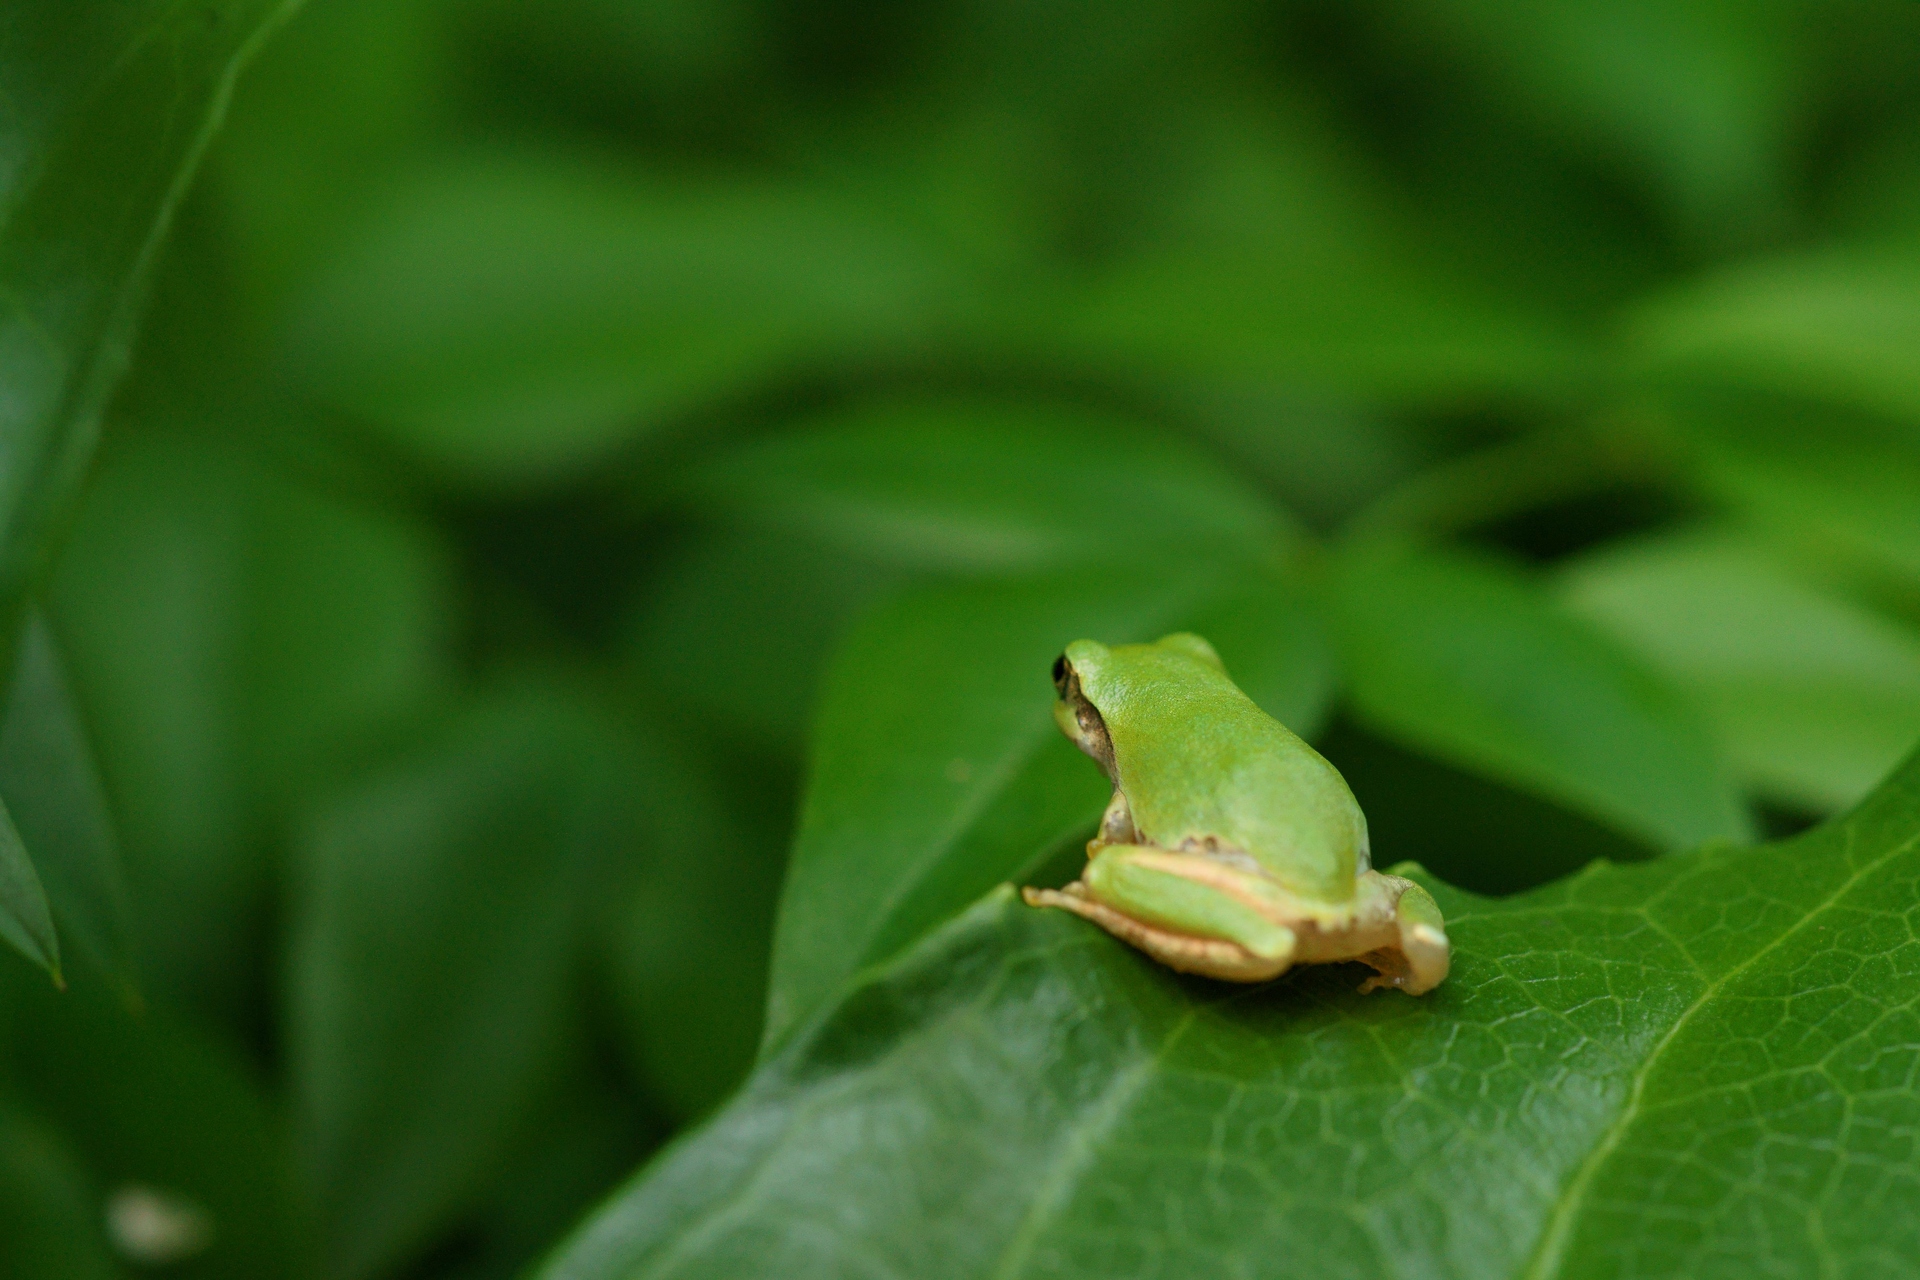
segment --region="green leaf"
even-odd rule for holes
[[[51,630],[42,616],[32,616],[23,637],[10,696],[0,726],[0,794],[23,839],[34,852],[60,932],[126,1000],[137,1001],[130,914],[112,816]]]
[[[1728,529],[1703,528],[1598,551],[1564,568],[1560,588],[1571,606],[1639,653],[1706,712],[1749,785],[1780,801],[1819,813],[1856,802],[1920,740],[1920,634],[1798,580],[1759,544]]]
[[[191,1253],[178,1272],[202,1280],[242,1280],[305,1276],[311,1245],[284,1125],[262,1085],[232,1046],[156,1007],[131,1015],[116,995],[98,987],[57,994],[37,984],[17,983],[1,996],[11,1033],[6,1060],[7,1079],[69,1140],[98,1187],[87,1216],[96,1223],[130,1193],[160,1198],[188,1220],[174,1242],[117,1229],[113,1243],[129,1261],[151,1263],[175,1249]]]
[[[75,1151],[42,1121],[5,1098],[0,1098],[0,1241],[5,1241],[7,1274],[15,1280],[114,1280],[121,1275],[112,1258],[101,1224],[98,1193]]]
[[[111,439],[90,485],[49,602],[122,836],[143,969],[157,999],[232,1016],[254,995],[271,865],[262,830],[269,818],[307,803],[403,723],[434,705],[450,683],[451,558],[423,523],[291,479],[265,466],[246,438],[143,423],[138,432]]]
[[[801,755],[823,667],[841,633],[860,610],[901,581],[902,572],[802,537],[767,529],[724,529],[702,535],[671,551],[638,592],[627,627],[632,683],[655,697],[663,695],[710,734],[738,739],[797,759]]]
[[[1727,5],[1714,0],[1599,0],[1578,5],[1490,2],[1486,0],[1426,0],[1393,15],[1407,29],[1400,37],[1427,58],[1452,56],[1476,82],[1471,89],[1555,139],[1562,152],[1600,151],[1664,201],[1683,230],[1697,237],[1739,241],[1765,228],[1782,213],[1791,134],[1800,97],[1806,37],[1797,33],[1774,6]]]
[[[58,941],[43,885],[10,816],[0,804],[0,937],[53,976],[56,983],[62,982]]]
[[[858,970],[893,955],[1003,879],[1028,877],[1091,830],[1111,791],[1097,769],[1068,743],[1053,722],[1049,666],[1067,642],[1089,636],[1115,643],[1149,640],[1172,630],[1195,629],[1213,639],[1236,680],[1272,713],[1305,734],[1315,731],[1332,688],[1317,620],[1287,576],[1271,567],[1223,561],[951,587],[912,594],[869,617],[845,642],[829,673],[816,732],[810,779],[775,936],[767,1037],[773,1044]]]
[[[574,476],[711,398],[734,395],[811,359],[861,356],[903,345],[956,295],[942,268],[895,228],[826,193],[772,186],[664,183],[613,166],[567,157],[494,153],[451,160],[414,176],[390,193],[303,306],[290,336],[290,357],[303,386],[368,423],[447,480],[481,487],[535,488]]]
[[[290,0],[213,0],[189,6],[155,0],[109,5],[74,5],[61,0],[22,0],[0,32],[0,78],[8,87],[0,124],[0,153],[7,157],[0,181],[0,375],[9,391],[0,405],[0,436],[8,461],[0,487],[0,633],[10,634],[32,580],[46,567],[49,536],[63,519],[87,460],[105,403],[124,369],[142,290],[169,223],[222,112],[240,66],[274,24],[295,6]]]
[[[1145,375],[1183,385],[1290,390],[1314,398],[1393,404],[1447,402],[1494,393],[1527,394],[1562,388],[1588,375],[1592,357],[1564,323],[1516,303],[1467,273],[1436,265],[1446,259],[1388,214],[1398,198],[1356,173],[1352,145],[1265,107],[1209,120],[1191,136],[1194,171],[1171,198],[1185,207],[1171,225],[1091,272],[1083,288],[1034,332],[1035,341],[1061,350],[1114,378],[1132,381]]]
[[[1035,572],[1078,561],[1115,558],[1187,544],[1271,544],[1292,533],[1281,511],[1219,461],[1179,439],[1118,415],[1065,405],[950,399],[874,403],[733,451],[698,467],[689,483],[696,508],[808,535],[859,556],[920,568],[961,572]],[[1125,495],[1124,501],[1090,517],[1087,495]]]
[[[869,972],[766,1063],[737,1102],[622,1193],[548,1266],[546,1280],[761,1275],[1015,1276],[1248,1275],[1517,1277],[1907,1274],[1920,1247],[1920,1184],[1911,1166],[1920,949],[1907,922],[1920,908],[1920,758],[1848,818],[1781,846],[1711,849],[1628,866],[1595,865],[1576,877],[1506,900],[1482,900],[1437,886],[1456,951],[1452,977],[1422,999],[1356,994],[1357,966],[1311,967],[1272,984],[1240,987],[1177,976],[1082,921],[1026,907],[1004,888],[891,964]]]
[[[633,734],[631,760],[623,769],[630,802],[647,817],[639,854],[620,893],[606,903],[599,939],[603,968],[621,1013],[629,1054],[649,1092],[672,1117],[684,1121],[702,1115],[733,1091],[752,1066],[762,1028],[773,918],[785,857],[784,840],[748,820],[754,810],[725,789],[717,771],[655,723]]]
[[[618,739],[570,693],[531,683],[497,694],[451,724],[425,746],[351,787],[318,811],[302,836],[285,992],[290,1070],[321,1212],[327,1273],[348,1280],[386,1271],[417,1253],[483,1189],[486,1173],[515,1144],[566,1048],[579,902],[593,861],[622,855],[629,840]]]
[[[1911,431],[1816,404],[1756,396],[1677,398],[1672,408],[1678,433],[1692,452],[1701,486],[1725,507],[1775,535],[1805,559],[1830,565],[1844,576],[1891,584],[1903,594],[1920,585],[1920,505],[1912,497],[1920,488],[1920,454]]]
[[[1914,421],[1920,419],[1920,366],[1913,354],[1920,346],[1920,253],[1909,244],[1884,247],[1855,247],[1742,263],[1644,302],[1629,317],[1630,350],[1645,370],[1667,376],[1707,376],[1742,386],[1809,397]]]
[[[1710,733],[1692,709],[1639,662],[1593,627],[1562,609],[1544,590],[1494,561],[1453,552],[1357,549],[1342,559],[1336,579],[1341,648],[1356,710],[1369,727],[1391,739],[1586,813],[1658,849],[1674,849],[1713,838],[1747,839],[1749,822],[1721,766]]]

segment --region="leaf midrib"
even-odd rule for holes
[[[1884,854],[1857,869],[1800,920],[1725,973],[1710,982],[1653,1047],[1634,1072],[1626,1104],[1569,1181],[1523,1275],[1524,1280],[1545,1280],[1562,1274],[1568,1246],[1577,1216],[1600,1169],[1618,1148],[1628,1129],[1641,1113],[1646,1085],[1662,1056],[1693,1018],[1730,984],[1836,906],[1866,877],[1920,845],[1920,834],[1896,845]]]

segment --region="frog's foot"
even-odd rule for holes
[[[1228,981],[1257,982],[1275,977],[1290,968],[1294,948],[1292,931],[1274,925],[1273,946],[1262,948],[1279,954],[1260,955],[1235,942],[1189,934],[1139,920],[1089,897],[1083,884],[1077,880],[1061,890],[1023,888],[1023,899],[1031,906],[1060,908],[1081,916],[1174,969]]]
[[[1384,987],[1394,987],[1416,996],[1435,988],[1446,978],[1450,967],[1450,947],[1439,908],[1431,896],[1418,884],[1398,877],[1382,876],[1383,881],[1397,881],[1401,887],[1395,910],[1398,942],[1355,957],[1377,971],[1359,988],[1362,994]]]

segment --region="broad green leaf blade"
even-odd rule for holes
[[[1920,741],[1920,634],[1795,578],[1759,544],[1733,530],[1705,528],[1598,551],[1563,569],[1560,590],[1572,608],[1642,655],[1707,713],[1747,783],[1774,798],[1818,813],[1854,803]]]
[[[109,5],[72,4],[64,0],[26,0],[12,6],[0,33],[0,78],[7,86],[0,121],[0,367],[8,393],[0,403],[0,441],[8,461],[0,485],[0,633],[10,633],[27,590],[48,559],[47,543],[83,472],[107,398],[124,369],[143,287],[160,243],[248,54],[297,0],[214,0],[190,6],[158,0]]]
[[[891,964],[868,973],[764,1065],[741,1098],[617,1197],[547,1267],[546,1280],[660,1280],[748,1275],[913,1277],[1322,1276],[1337,1278],[1801,1275],[1846,1267],[1907,1276],[1920,1252],[1920,1188],[1905,1144],[1920,1115],[1911,1086],[1920,968],[1907,918],[1920,909],[1920,758],[1848,818],[1781,846],[1712,849],[1629,866],[1605,866],[1509,900],[1480,900],[1437,885],[1456,950],[1451,979],[1425,998],[1357,994],[1355,966],[1316,967],[1252,988],[1179,977],[1080,920],[1026,907],[1004,887]]]
[[[344,792],[319,810],[300,841],[300,874],[285,985],[290,1073],[321,1215],[327,1274],[349,1280],[383,1273],[406,1261],[458,1216],[520,1135],[566,1046],[579,905],[590,860],[613,855],[621,793],[617,739],[571,696],[531,684],[496,695],[453,722],[434,740]]]
[[[1755,395],[1680,397],[1669,407],[1694,461],[1701,486],[1724,506],[1777,537],[1804,559],[1832,566],[1845,576],[1890,585],[1899,593],[1920,585],[1920,489],[1920,452],[1911,429],[1824,406]]]
[[[1860,247],[1744,263],[1646,302],[1629,319],[1630,351],[1647,370],[1665,375],[1708,375],[1722,382],[1812,398],[1913,421],[1920,418],[1920,302],[1920,252],[1910,245],[1873,248]]]
[[[897,226],[829,193],[781,186],[674,183],[576,157],[500,152],[457,157],[424,169],[378,201],[363,230],[318,283],[293,320],[288,358],[302,384],[328,403],[349,411],[454,484],[525,490],[576,477],[612,453],[714,397],[733,395],[808,360],[860,356],[906,344],[961,293],[944,266]]]
[[[130,913],[111,813],[51,630],[42,616],[32,616],[22,638],[13,684],[0,727],[0,795],[34,856],[62,934],[126,999],[137,1001]]]
[[[857,555],[919,568],[960,572],[1038,572],[1073,562],[1115,558],[1187,544],[1272,545],[1293,532],[1281,511],[1221,462],[1179,439],[1117,414],[1076,407],[975,399],[880,402],[734,450],[698,467],[688,485],[697,509],[809,535]]]
[[[0,805],[0,937],[61,982],[58,941],[43,885],[11,818]]]
[[[246,579],[247,507],[261,477],[230,454],[173,435],[156,433],[109,443],[90,482],[52,586],[48,606],[122,836],[144,987],[154,1000],[218,1016],[234,1016],[253,993],[251,953],[267,897],[266,863],[252,842],[253,816],[244,783]]]
[[[1455,765],[1487,775],[1599,819],[1657,849],[1676,849],[1712,838],[1747,839],[1749,823],[1702,719],[1652,672],[1585,621],[1566,611],[1540,586],[1496,562],[1459,552],[1354,549],[1341,563],[1336,581],[1341,651],[1356,711],[1374,731]]]
[[[295,482],[265,465],[246,439],[143,423],[139,431],[112,438],[88,487],[48,604],[123,839],[144,983],[156,999],[219,1016],[238,1016],[255,997],[273,862],[262,833],[266,818],[304,807],[409,718],[431,707],[451,683],[452,560],[425,522]]]
[[[907,596],[866,619],[838,653],[823,696],[810,778],[775,935],[766,1042],[775,1042],[860,968],[883,960],[964,907],[997,881],[1032,875],[1054,854],[1089,834],[1111,791],[1097,767],[1070,746],[1051,719],[1050,663],[1067,643],[1086,636],[1123,644],[1189,628],[1213,638],[1234,677],[1273,714],[1305,734],[1315,731],[1332,687],[1317,619],[1286,574],[1271,566],[1228,561],[951,587]]]

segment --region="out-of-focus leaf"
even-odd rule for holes
[[[1587,813],[1658,849],[1673,849],[1716,838],[1745,839],[1749,821],[1726,775],[1706,726],[1675,692],[1597,629],[1562,609],[1543,589],[1495,562],[1459,553],[1358,548],[1342,559],[1336,579],[1341,654],[1356,710],[1365,724],[1391,739]]]
[[[810,535],[855,554],[925,569],[967,572],[1035,572],[1077,561],[1111,559],[1188,544],[1249,545],[1277,542],[1291,531],[1281,512],[1239,476],[1187,443],[1116,415],[1072,407],[949,399],[869,404],[851,413],[745,446],[699,467],[692,478],[690,496],[702,511],[718,511]]]
[[[592,860],[619,856],[614,842],[632,839],[617,737],[570,695],[531,684],[477,706],[418,751],[346,791],[318,812],[302,839],[286,992],[291,1074],[322,1217],[326,1274],[350,1280],[383,1272],[418,1251],[483,1189],[489,1167],[509,1151],[557,1072],[570,1024],[578,901]]]
[[[1920,1244],[1920,1189],[1905,1142],[1920,1118],[1912,1088],[1920,948],[1905,923],[1920,906],[1920,761],[1911,762],[1850,818],[1782,846],[1710,849],[1630,866],[1603,866],[1511,899],[1477,899],[1436,884],[1455,949],[1450,980],[1420,999],[1356,993],[1357,966],[1312,967],[1252,988],[1177,976],[1083,921],[1026,907],[1003,888],[892,963],[868,972],[765,1064],[737,1101],[614,1200],[546,1268],[545,1280],[764,1276],[1061,1277],[1261,1275],[1490,1277],[1802,1275],[1832,1269],[1907,1275]]]
[[[91,482],[53,588],[50,610],[120,831],[143,976],[154,995],[184,1008],[230,1014],[243,1004],[253,966],[247,959],[265,903],[266,867],[252,845],[253,821],[244,786],[242,647],[246,616],[247,509],[259,476],[232,453],[197,442],[157,438],[110,450]]]
[[[1744,240],[1780,216],[1795,110],[1801,106],[1803,72],[1796,62],[1801,46],[1786,4],[1738,4],[1715,0],[1600,0],[1572,6],[1545,2],[1495,3],[1490,0],[1428,0],[1408,8],[1387,7],[1424,56],[1443,49],[1499,94],[1494,105],[1519,112],[1533,127],[1549,129],[1563,146],[1587,150],[1605,167],[1623,167],[1653,188],[1685,231],[1699,238]]]
[[[1434,266],[1435,255],[1383,214],[1389,202],[1354,176],[1338,143],[1294,127],[1261,128],[1231,117],[1195,139],[1196,147],[1215,152],[1185,196],[1191,212],[1094,273],[1085,291],[1037,337],[1113,376],[1265,387],[1366,402],[1450,402],[1464,396],[1553,389],[1585,374],[1589,358],[1578,341],[1557,323]]]
[[[7,461],[0,473],[0,634],[10,635],[32,580],[45,566],[49,532],[64,518],[86,463],[107,398],[123,371],[146,277],[173,214],[222,112],[239,66],[294,0],[213,0],[189,6],[150,0],[104,6],[21,0],[0,29],[0,78],[7,86],[0,122],[0,382],[0,437]]]
[[[277,486],[258,507],[251,565],[249,654],[250,726],[255,768],[271,795],[289,801],[312,789],[315,779],[335,774],[370,741],[385,736],[447,695],[453,684],[454,569],[451,552],[425,522],[305,487]]]
[[[1743,263],[1650,300],[1629,315],[1630,352],[1650,373],[1707,375],[1743,386],[1798,395],[1916,421],[1920,416],[1920,252],[1908,244],[1881,248],[1849,248]]]
[[[304,7],[254,60],[236,88],[232,114],[209,158],[206,181],[218,206],[223,243],[233,256],[232,288],[260,330],[269,327],[353,228],[380,192],[450,130],[457,90],[448,43],[447,10],[429,0],[329,0]],[[258,341],[266,333],[240,333],[228,341]]]
[[[115,1280],[119,1275],[102,1230],[99,1194],[74,1151],[56,1133],[8,1099],[0,1097],[0,1237],[9,1280]]]
[[[98,1188],[88,1216],[95,1222],[116,1213],[111,1201],[141,1195],[170,1207],[180,1218],[170,1243],[163,1223],[144,1232],[121,1222],[115,1244],[128,1261],[152,1264],[176,1248],[186,1255],[166,1273],[196,1280],[245,1280],[308,1275],[304,1261],[311,1255],[284,1126],[232,1050],[156,1008],[134,1016],[99,987],[60,994],[17,983],[9,998],[8,1076],[83,1156]]]
[[[49,972],[57,983],[61,981],[58,941],[43,885],[12,821],[4,808],[0,806],[0,936],[29,959]]]
[[[1842,577],[1896,582],[1911,590],[1920,580],[1920,478],[1920,447],[1891,424],[1801,402],[1751,396],[1727,398],[1679,398],[1672,407],[1678,433],[1692,452],[1703,488],[1724,506],[1780,539],[1802,558],[1837,572]]]
[[[1315,618],[1285,573],[1228,560],[936,589],[904,598],[866,619],[844,643],[829,675],[815,737],[811,775],[775,935],[767,1040],[774,1044],[856,972],[898,952],[1001,880],[1032,875],[1054,854],[1090,831],[1111,790],[1097,769],[1067,742],[1053,722],[1049,665],[1067,643],[1086,636],[1114,643],[1149,640],[1176,629],[1197,629],[1214,641],[1240,685],[1273,714],[1303,733],[1313,733],[1331,690],[1327,660]]]
[[[663,696],[709,732],[798,758],[813,709],[820,672],[841,631],[860,608],[900,580],[901,573],[810,540],[770,530],[724,530],[703,536],[671,554],[640,591],[628,626],[631,682],[655,696]]]
[[[43,617],[34,615],[25,630],[0,732],[0,794],[25,843],[33,850],[60,933],[127,999],[136,997],[130,917],[116,836],[105,795],[52,632]]]
[[[434,167],[396,190],[305,305],[292,334],[291,361],[305,384],[457,482],[525,488],[571,476],[712,397],[732,396],[809,358],[870,357],[911,343],[956,306],[961,287],[914,242],[872,215],[824,193],[770,186],[670,183],[578,159],[490,154]]]
[[[260,836],[264,804],[291,805],[325,784],[361,747],[429,703],[446,678],[447,560],[428,531],[400,516],[378,512],[296,483],[262,466],[245,445],[212,434],[156,428],[116,441],[91,484],[56,583],[51,608],[120,826],[143,966],[156,991],[185,1007],[231,1013],[261,971],[250,955],[258,944],[269,871]]]
[[[646,818],[639,861],[601,923],[601,951],[610,986],[623,1014],[628,1048],[653,1096],[676,1118],[685,1121],[708,1111],[738,1085],[753,1063],[763,1023],[771,933],[785,855],[783,832],[756,830],[739,812],[707,766],[670,738],[658,723],[636,735],[634,755],[626,772],[631,801]]]
[[[1604,550],[1566,567],[1559,586],[1571,606],[1642,655],[1706,711],[1749,784],[1770,796],[1816,812],[1854,803],[1920,741],[1920,636],[1840,598],[1798,582],[1755,542],[1729,530],[1703,529]]]
[[[441,1257],[459,1260],[432,1267],[437,1280],[517,1280],[618,1183],[666,1136],[663,1118],[635,1105],[634,1099],[583,1061],[574,1068],[580,1079],[569,1082],[552,1104],[533,1115],[520,1149],[495,1164],[492,1185],[473,1207],[448,1244],[435,1251]]]

